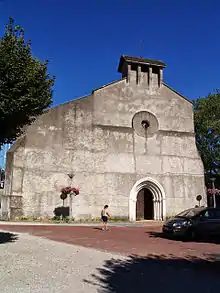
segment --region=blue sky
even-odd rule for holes
[[[83,0],[79,1],[73,0],[0,0],[0,36],[4,31],[4,26],[11,15],[25,30],[25,37],[32,41],[33,54],[43,60],[50,59],[49,71],[57,77],[54,91],[54,104],[58,104],[90,93],[95,88],[120,78],[117,68],[120,55],[123,54],[139,56],[140,52],[140,40],[143,40],[143,57],[163,60],[167,65],[164,74],[164,78],[167,83],[181,93],[191,99],[206,95],[211,91],[220,86],[219,72],[220,64],[220,35],[219,30],[220,8],[220,1],[216,0],[160,0],[154,1],[142,0]]]

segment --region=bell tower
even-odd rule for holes
[[[155,90],[161,88],[163,80],[163,70],[166,66],[166,64],[161,61],[135,57],[131,56],[126,56],[122,55],[120,59],[118,70],[122,75],[122,77],[126,77],[128,83],[140,85],[143,84],[150,90]]]

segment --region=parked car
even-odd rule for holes
[[[184,211],[180,213],[174,217],[170,219],[165,222],[162,229],[164,234],[169,235],[178,236],[193,240],[204,237],[220,236],[220,208],[199,207],[197,208],[192,208]]]

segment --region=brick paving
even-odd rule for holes
[[[43,237],[51,240],[92,248],[99,250],[126,255],[131,255],[146,256],[151,254],[169,256],[167,255],[172,255],[176,257],[185,257],[189,256],[204,257],[207,255],[220,253],[220,244],[208,243],[185,242],[166,239],[162,238],[160,232],[162,227],[158,225],[146,225],[142,227],[111,227],[109,231],[106,232],[102,231],[100,227],[94,226],[74,226],[34,225],[0,225],[0,230],[4,230],[14,232],[28,233],[32,235]]]

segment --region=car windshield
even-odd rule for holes
[[[201,209],[189,209],[187,210],[186,210],[176,215],[176,217],[184,217],[188,218],[198,215],[201,211]]]

